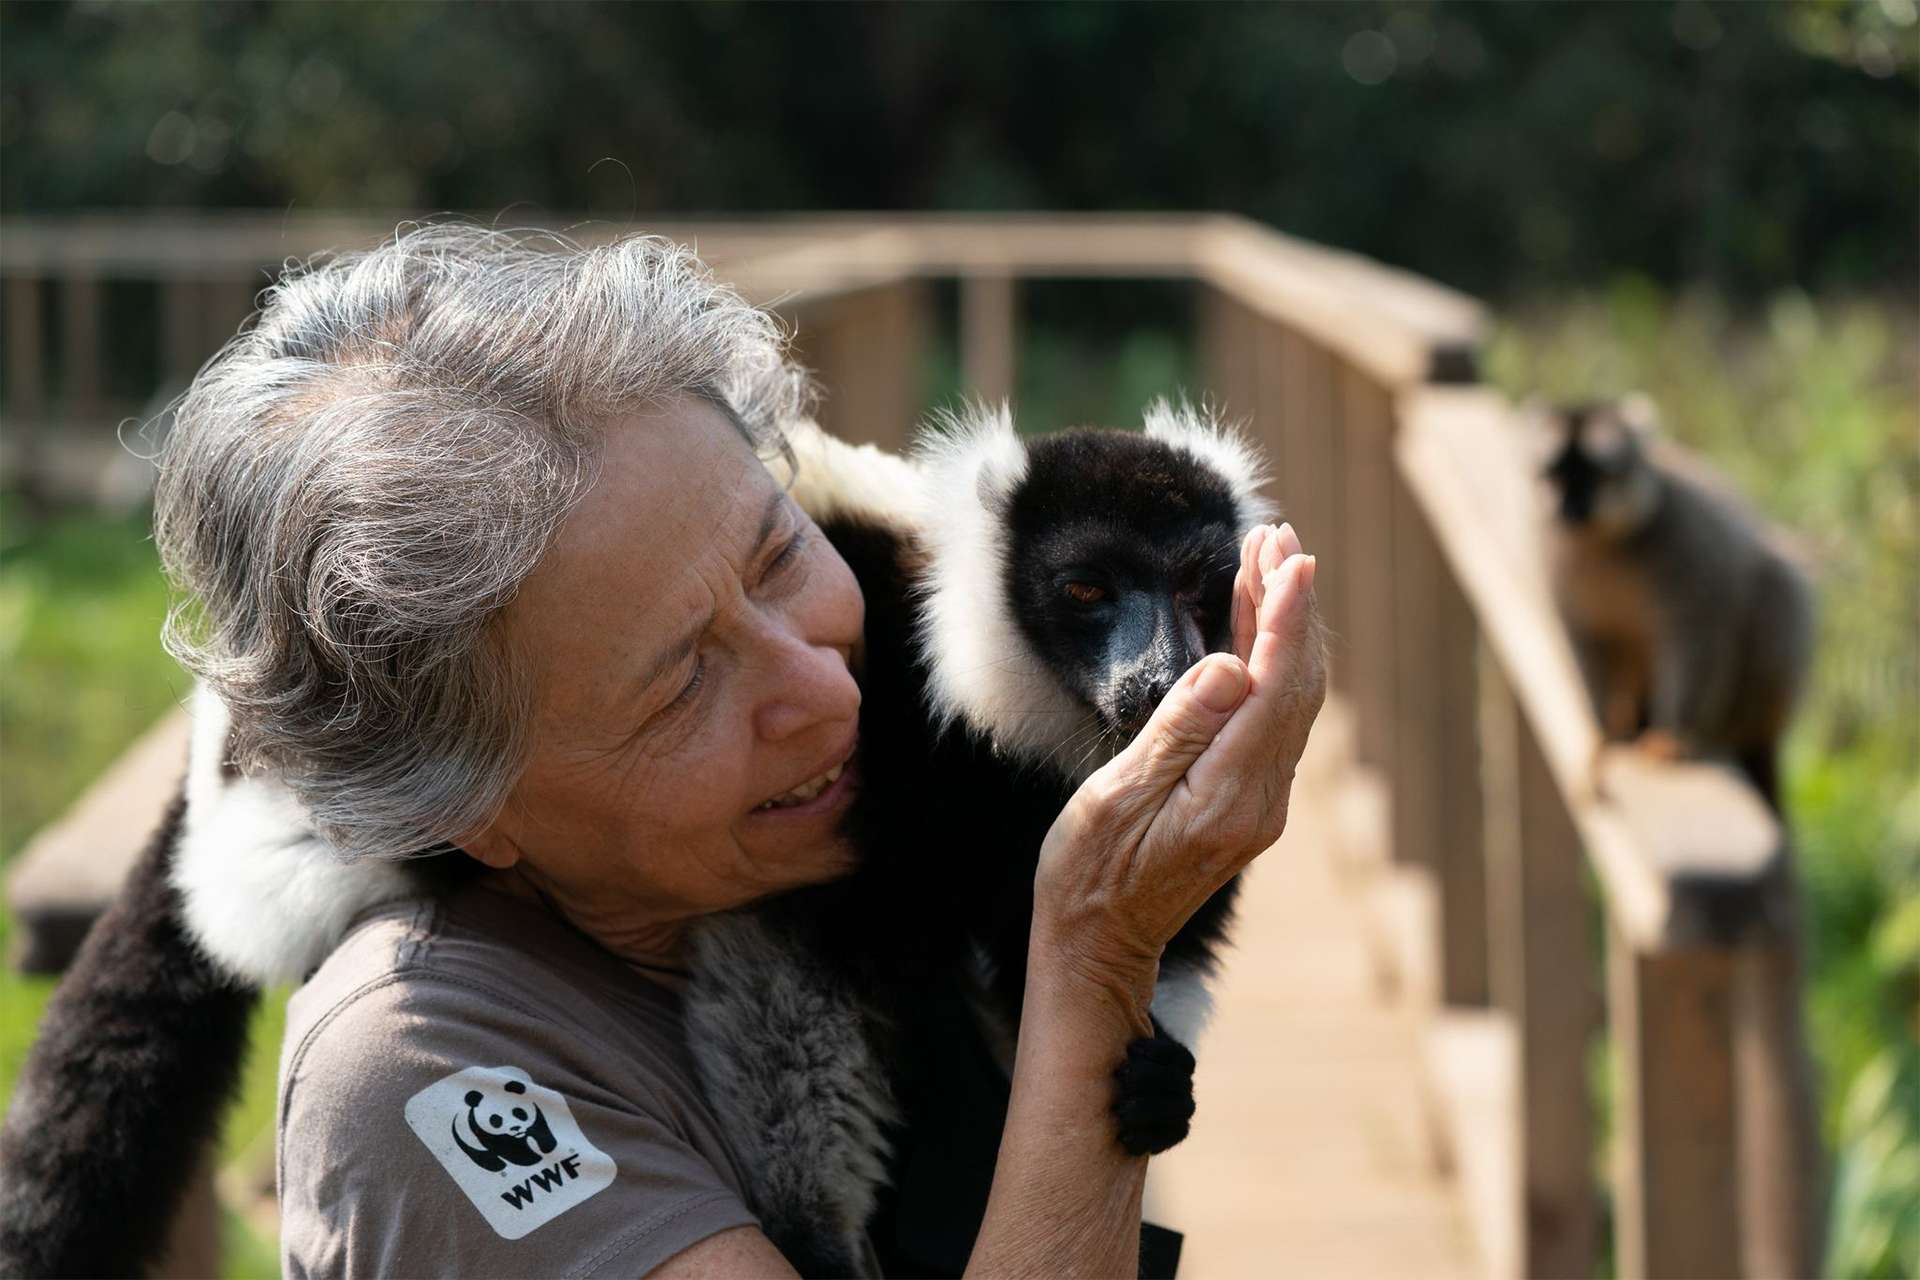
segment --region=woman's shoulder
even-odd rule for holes
[[[591,951],[576,955],[561,923],[541,918],[541,910],[459,897],[390,904],[364,917],[290,1003],[281,1070],[279,1174],[287,1260],[291,1271],[427,1274],[456,1272],[589,1273],[602,1249],[624,1269],[644,1270],[711,1231],[754,1221],[742,1204],[740,1173],[700,1092],[679,1039],[674,999],[617,964],[598,969]]]

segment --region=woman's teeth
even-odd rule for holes
[[[759,810],[767,810],[795,806],[809,802],[839,779],[845,767],[844,763],[780,796],[760,805]]]

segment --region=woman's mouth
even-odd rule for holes
[[[815,799],[841,777],[846,767],[844,763],[834,767],[823,774],[780,796],[768,801],[757,807],[756,812],[797,807]]]
[[[839,763],[783,794],[756,806],[751,812],[756,815],[777,814],[785,816],[810,815],[835,808],[851,791],[856,771],[850,751]]]

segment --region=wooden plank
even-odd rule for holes
[[[1616,1270],[1625,1280],[1707,1280],[1740,1275],[1741,1264],[1730,1007],[1734,957],[1725,948],[1641,952],[1615,928],[1608,938],[1609,1010],[1614,1046]]]
[[[1015,394],[1018,323],[1016,281],[1005,272],[969,275],[960,281],[960,357],[966,393],[989,403],[1012,400]]]
[[[1219,219],[1201,236],[1196,257],[1200,277],[1235,295],[1260,314],[1288,323],[1383,385],[1397,389],[1432,381],[1472,381],[1485,322],[1479,303],[1439,286],[1362,259],[1304,243],[1245,220]]]
[[[1395,683],[1393,524],[1394,487],[1393,402],[1389,394],[1358,368],[1343,366],[1337,385],[1341,434],[1343,563],[1323,560],[1331,574],[1346,578],[1346,634],[1334,636],[1334,661],[1351,663],[1350,686],[1358,715],[1358,758],[1394,777]]]
[[[1364,949],[1366,905],[1337,880],[1330,800],[1351,767],[1324,712],[1301,766],[1296,805],[1280,843],[1256,861],[1246,877],[1231,951],[1215,984],[1216,1015],[1197,1049],[1197,1112],[1191,1137],[1150,1163],[1150,1218],[1187,1233],[1180,1274],[1198,1277],[1413,1277],[1436,1280],[1482,1274],[1451,1184],[1439,1174],[1423,1121],[1421,1063],[1404,1008],[1381,999]]]
[[[1665,936],[1674,944],[1719,943],[1782,935],[1782,922],[1771,905],[1776,881],[1785,859],[1784,836],[1778,820],[1744,778],[1729,766],[1711,762],[1657,760],[1627,746],[1609,746],[1601,752],[1597,769],[1601,799],[1616,809],[1649,868],[1667,882],[1670,904]]]
[[[1518,1042],[1510,1017],[1495,1010],[1450,1010],[1442,1013],[1425,1031],[1423,1045],[1428,1106],[1447,1166],[1454,1174],[1488,1276],[1496,1280],[1517,1280],[1528,1275],[1583,1275],[1588,1272],[1546,1273],[1528,1271],[1525,1262],[1523,1201],[1515,1192],[1522,1180],[1519,1092]]]
[[[112,899],[184,777],[189,724],[185,710],[177,710],[164,717],[141,737],[54,823],[36,834],[9,869],[6,899],[17,923],[12,936],[15,967],[27,973],[63,972],[88,927]]]

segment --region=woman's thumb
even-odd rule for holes
[[[1144,752],[1143,773],[1159,784],[1170,787],[1201,756],[1243,701],[1250,685],[1247,667],[1234,655],[1216,652],[1201,660],[1168,692],[1135,743]]]

